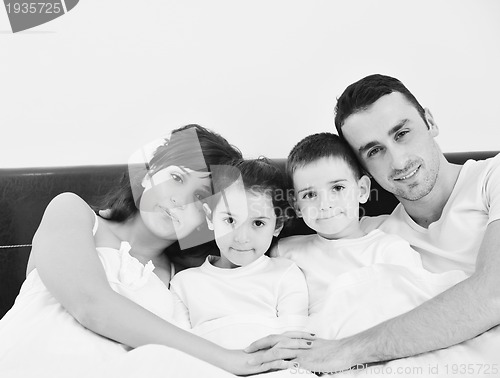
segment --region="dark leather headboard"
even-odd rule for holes
[[[45,208],[53,197],[63,192],[74,192],[88,202],[92,203],[101,195],[107,192],[121,177],[127,169],[127,165],[107,165],[103,166],[93,166],[37,168],[0,169],[0,318],[11,307],[25,277],[25,272],[30,250],[31,241],[41,219]],[[381,189],[376,183],[372,183],[372,196],[367,204],[362,207],[365,215],[376,215],[390,213],[397,203],[396,199],[390,194]],[[447,153],[446,157],[451,162],[461,164],[469,159],[484,159],[496,155],[498,151],[482,151],[480,152]],[[301,220],[293,220],[282,232],[281,237],[297,234],[303,234],[312,232]],[[284,170],[285,159],[273,159],[280,168]]]

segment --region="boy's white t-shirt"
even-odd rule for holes
[[[389,233],[396,234],[408,241],[413,248],[419,252],[422,258],[424,268],[432,272],[443,272],[456,269],[464,271],[468,276],[474,272],[478,252],[487,227],[491,222],[500,219],[500,154],[495,157],[480,161],[468,160],[463,166],[453,190],[439,220],[429,225],[427,229],[420,226],[411,219],[401,204],[397,206],[391,215],[375,217],[364,217],[361,221],[361,227],[367,232],[376,228]]]
[[[313,314],[319,310],[325,298],[328,287],[334,279],[347,272],[376,264],[392,264],[413,268],[422,269],[421,261],[417,252],[412,249],[406,241],[395,235],[387,234],[378,230],[374,230],[362,237],[354,239],[347,239],[329,240],[322,237],[317,234],[292,236],[280,240],[277,248],[272,252],[277,256],[289,259],[296,263],[305,275],[309,292],[309,313]]]
[[[308,311],[308,293],[305,277],[296,264],[286,259],[270,258],[264,255],[249,265],[231,269],[218,268],[211,263],[216,257],[210,255],[200,267],[187,269],[176,274],[171,281],[171,289],[180,299],[186,307],[193,332],[227,348],[244,348],[257,339],[273,333],[279,333],[290,330],[302,329],[307,319]]]
[[[363,237],[354,239],[327,240],[317,235],[296,236],[281,240],[273,254],[291,259],[303,270],[309,287],[310,303],[308,324],[305,329],[327,339],[338,339],[355,334],[412,309],[466,278],[465,272],[457,270],[437,274],[429,272],[423,268],[419,254],[403,239],[395,235],[387,234],[379,230],[374,230]]]

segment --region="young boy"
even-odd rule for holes
[[[309,310],[310,316],[309,329],[326,338],[341,338],[358,332],[408,310],[466,278],[462,271],[453,271],[441,274],[433,274],[423,269],[419,254],[402,238],[375,230],[367,234],[361,230],[359,220],[359,204],[366,202],[370,194],[370,180],[363,172],[350,148],[334,134],[322,133],[308,136],[297,144],[290,152],[287,163],[287,172],[293,183],[293,196],[291,200],[296,212],[316,234],[295,236],[280,240],[270,254],[291,259],[302,269],[308,284],[310,301]]]
[[[233,165],[212,170],[213,184],[217,194],[204,207],[209,227],[214,231],[216,243],[220,250],[220,256],[209,256],[203,265],[198,268],[188,269],[176,274],[171,281],[171,290],[176,293],[186,307],[193,332],[227,348],[239,349],[247,346],[258,338],[274,333],[302,329],[308,314],[308,298],[307,285],[303,274],[294,263],[286,259],[272,259],[265,255],[274,237],[278,236],[283,226],[284,214],[287,205],[282,176],[278,169],[263,159],[237,161]]]

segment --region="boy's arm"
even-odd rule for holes
[[[309,300],[308,295],[308,287],[304,275],[295,263],[291,263],[291,265],[283,276],[279,284],[279,289],[277,309],[278,317],[281,317],[291,315],[308,316],[308,304]]]
[[[388,360],[410,356],[447,347],[475,337],[500,323],[500,240],[500,219],[489,224],[482,242],[476,264],[476,271],[472,276],[412,310],[353,336],[339,340],[315,340],[311,349],[300,351],[297,361],[303,368],[319,371],[337,371],[357,364]],[[268,354],[280,355],[273,347],[283,341],[283,337],[271,336],[253,344],[251,350],[270,348]]]

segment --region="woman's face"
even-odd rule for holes
[[[170,240],[176,240],[184,238],[205,221],[201,200],[211,195],[210,178],[209,173],[195,171],[179,166],[170,166],[155,173],[151,176],[147,175],[143,182],[144,190],[140,202],[140,214],[146,226],[152,233],[159,237]]]

